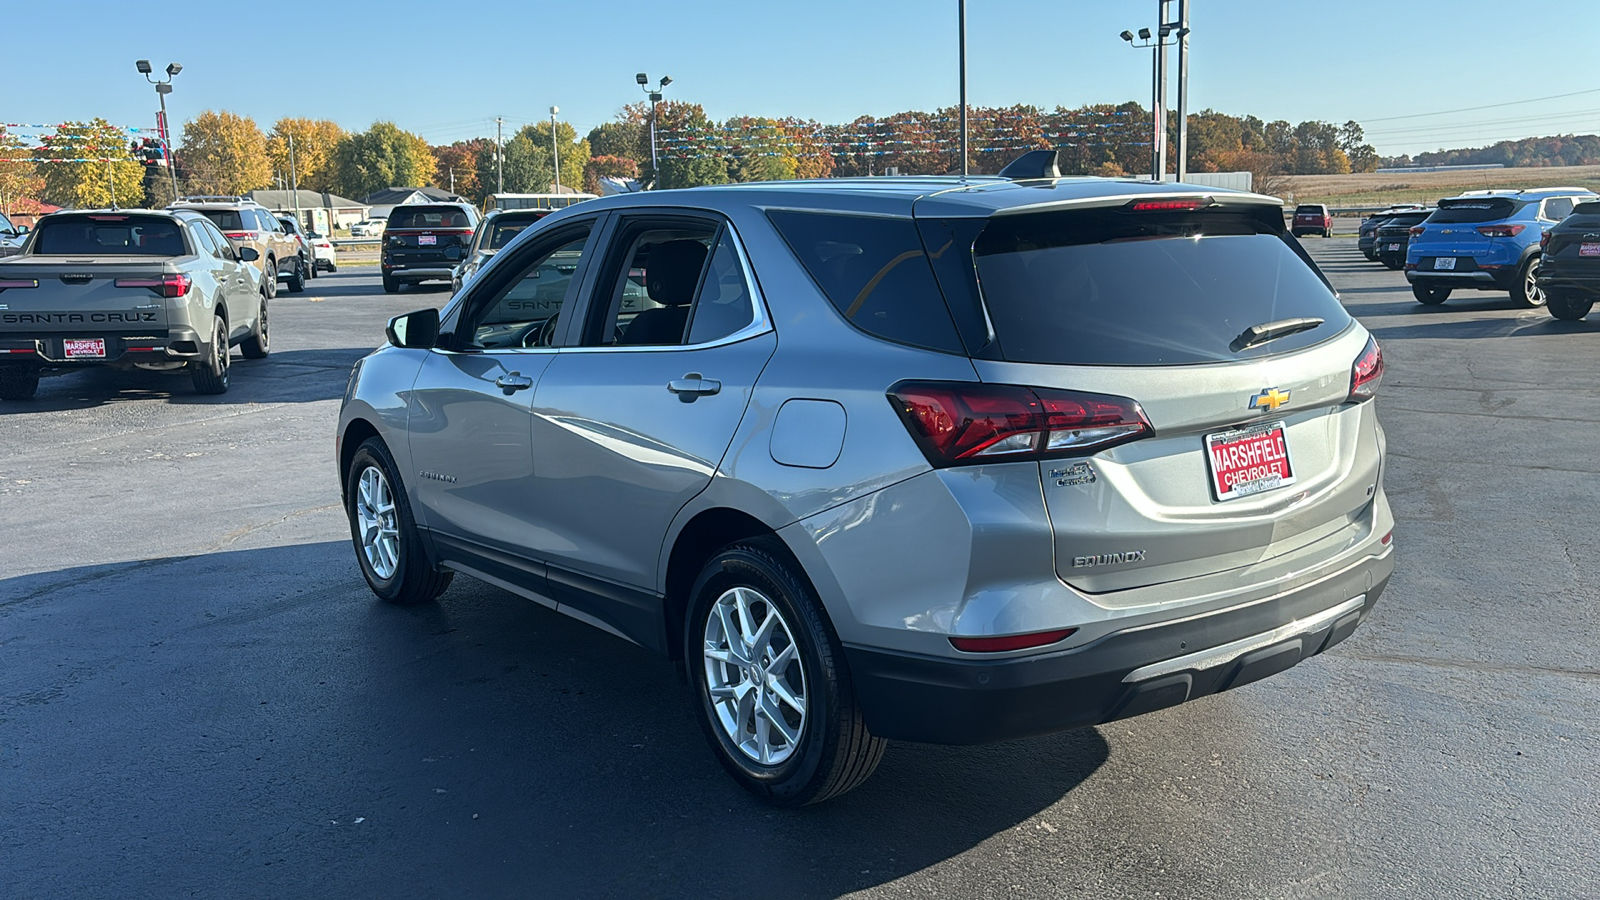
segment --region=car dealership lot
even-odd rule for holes
[[[969,896],[1582,896],[1600,892],[1599,858],[1600,576],[1590,562],[1599,525],[1600,323],[1560,323],[1499,293],[1460,293],[1438,309],[1417,305],[1403,277],[1359,257],[1352,237],[1304,242],[1386,350],[1389,372],[1377,404],[1389,436],[1387,484],[1398,521],[1399,567],[1374,616],[1350,641],[1276,678],[1171,710],[1094,729],[979,749],[892,745],[875,778],[853,793],[821,807],[782,813],[755,804],[715,766],[667,663],[617,639],[463,576],[436,606],[400,610],[374,601],[354,565],[334,474],[332,428],[350,364],[378,341],[387,316],[446,299],[443,290],[383,295],[375,270],[345,270],[273,300],[273,356],[235,363],[229,394],[202,398],[180,377],[91,371],[44,379],[34,404],[0,404],[0,840],[0,896],[592,895]]]

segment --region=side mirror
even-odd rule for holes
[[[240,247],[236,249],[236,254],[239,261],[244,262],[253,262],[259,259],[259,252],[251,247]]]
[[[432,349],[436,344],[439,335],[440,319],[439,310],[435,308],[426,308],[414,312],[395,317],[388,322],[385,329],[386,337],[393,346],[414,349]]]
[[[16,233],[20,235],[25,235],[31,232],[31,227],[26,225],[16,227]]]

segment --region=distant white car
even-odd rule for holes
[[[374,237],[381,236],[387,225],[387,217],[375,217],[370,219],[363,220],[352,225],[350,230],[352,237]]]
[[[328,237],[316,232],[307,232],[306,236],[310,243],[314,254],[314,260],[313,264],[315,269],[330,272],[337,272],[337,258],[336,249]]]

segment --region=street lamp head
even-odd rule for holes
[[[663,76],[660,82],[660,87],[664,87],[671,84],[672,80],[670,76]]]
[[[650,102],[655,103],[662,101],[662,94],[659,92],[649,92],[649,98]]]
[[[169,64],[166,68],[166,72],[169,77],[179,74],[182,70],[182,64],[174,62]]]
[[[640,85],[644,85],[648,84],[648,78],[647,74],[641,72],[636,75],[636,82]]]
[[[1131,43],[1134,39],[1134,34],[1130,31],[1125,30],[1120,33],[1120,38],[1126,42]]]
[[[559,113],[559,106],[551,106],[549,109],[551,115],[553,116]]]
[[[1141,28],[1138,32],[1138,37],[1142,40],[1149,40],[1152,35],[1149,28]]]
[[[148,75],[153,71],[151,64],[148,60],[141,59],[136,61],[137,70],[142,74]]]
[[[171,84],[165,81],[155,83],[157,93],[163,95],[172,93],[172,88]]]

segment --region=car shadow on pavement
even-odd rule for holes
[[[1537,314],[1531,317],[1483,316],[1439,316],[1428,321],[1401,325],[1386,326],[1368,321],[1364,322],[1369,331],[1381,341],[1418,338],[1437,339],[1471,339],[1519,337],[1544,337],[1556,335],[1592,333],[1600,330],[1600,321],[1594,322],[1585,321],[1569,322],[1554,319],[1541,311],[1525,311]],[[1363,310],[1362,319],[1368,319],[1368,314]],[[1467,314],[1473,310],[1459,310]]]
[[[229,392],[217,395],[200,394],[194,389],[187,371],[156,372],[143,370],[122,371],[106,368],[46,372],[32,401],[0,401],[0,413],[51,412],[82,409],[129,402],[165,401],[172,404],[230,406],[254,403],[297,403],[336,399],[343,395],[353,364],[375,348],[365,347],[276,351],[262,360],[244,360],[235,349],[231,364]]]
[[[764,883],[783,897],[830,897],[888,882],[965,853],[1056,804],[1107,760],[1109,746],[1093,729],[979,748],[892,744],[877,774],[855,792],[816,807],[776,811],[749,797],[720,770],[692,716],[689,693],[662,658],[545,608],[461,575],[439,602],[405,609],[376,602],[359,577],[348,541],[322,542],[58,570],[0,580],[6,674],[0,692],[12,787],[0,799],[0,836],[22,895],[169,896],[214,886],[247,884],[261,896],[559,896],[744,897]]]

